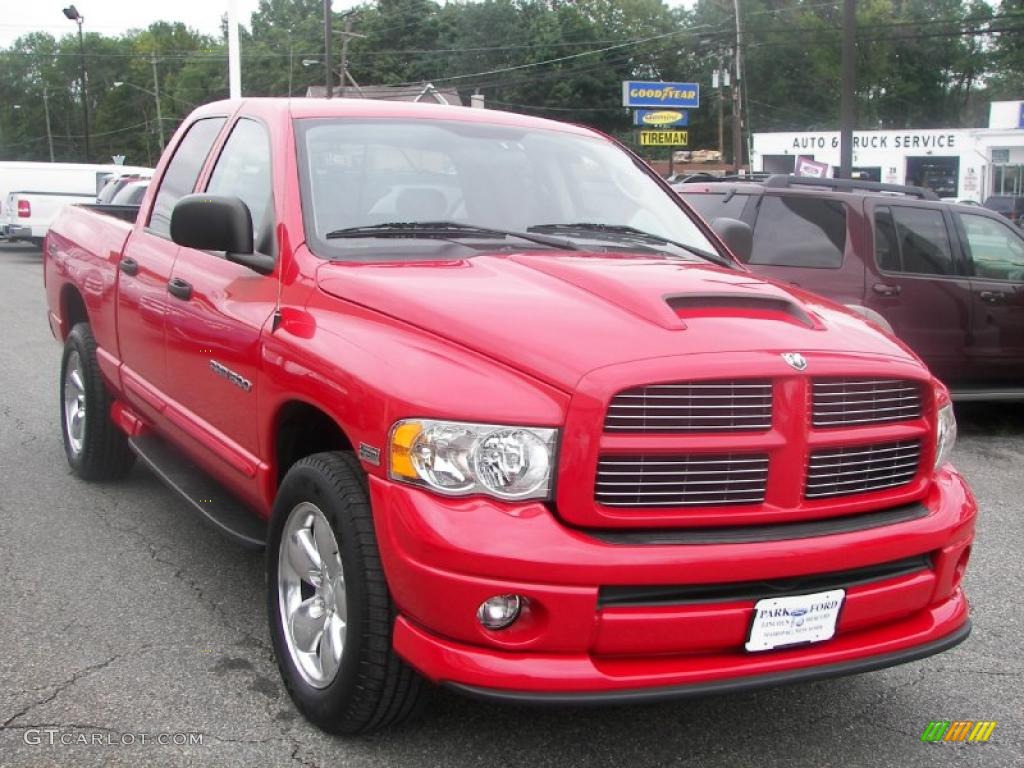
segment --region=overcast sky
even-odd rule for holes
[[[75,5],[84,19],[84,29],[113,36],[134,28],[144,28],[156,20],[181,21],[202,32],[219,34],[221,16],[227,9],[229,0],[76,0]],[[19,36],[34,31],[44,31],[58,37],[67,32],[75,30],[75,24],[63,17],[62,10],[71,0],[3,0],[4,11],[0,13],[0,46],[8,46]],[[250,15],[259,6],[259,0],[236,0],[240,20],[247,25]],[[353,0],[333,0],[334,10],[342,10],[358,3]],[[668,0],[669,5],[680,5],[683,0]]]

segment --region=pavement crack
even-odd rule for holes
[[[97,663],[83,668],[64,681],[60,683],[46,696],[29,703],[6,719],[0,725],[0,730],[7,730],[14,721],[36,708],[52,702],[62,693],[81,679],[103,670],[125,655],[117,654]]]

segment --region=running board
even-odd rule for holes
[[[1024,388],[1008,388],[952,390],[951,397],[954,402],[971,402],[1000,401],[1004,402],[1015,401],[1024,401]]]
[[[161,438],[151,434],[128,438],[129,445],[138,456],[164,483],[190,503],[206,522],[233,541],[251,549],[264,549],[266,540],[266,523],[253,511],[182,453]]]

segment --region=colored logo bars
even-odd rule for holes
[[[920,740],[924,742],[987,742],[998,721],[931,721],[925,728]]]

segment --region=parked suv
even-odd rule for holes
[[[742,220],[754,230],[752,252],[738,255],[758,273],[823,295],[888,325],[903,340],[963,399],[1024,399],[1024,236],[1002,216],[981,207],[941,203],[931,190],[859,181],[774,176],[760,181],[709,182],[699,178],[674,188],[709,221],[722,217]]]
[[[1019,226],[1024,226],[1024,196],[1014,195],[992,195],[987,198],[984,203],[984,207],[1004,216]]]

